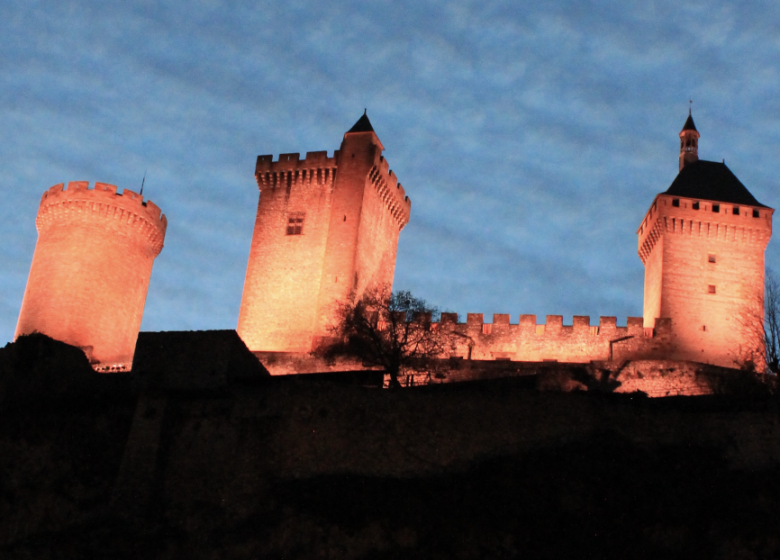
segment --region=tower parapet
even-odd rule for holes
[[[281,154],[276,162],[271,154],[258,156],[256,166],[255,175],[258,187],[262,193],[266,189],[284,188],[289,190],[298,185],[310,185],[332,186],[336,176],[338,151],[333,158],[328,158],[326,151],[308,152],[302,161],[299,153]]]
[[[148,240],[150,248],[155,252],[155,256],[161,251],[167,226],[167,219],[152,201],[144,201],[141,195],[125,188],[122,193],[118,193],[115,185],[96,182],[93,189],[88,189],[89,181],[68,182],[67,190],[62,183],[51,187],[43,193],[36,222],[39,234],[49,228],[64,221],[86,223],[102,222],[111,229],[124,228]]]
[[[411,209],[411,200],[406,196],[405,191],[393,171],[389,169],[389,164],[383,156],[380,156],[379,165],[372,168],[369,174],[369,179],[376,190],[380,198],[386,206],[398,224],[399,232],[408,223]]]
[[[101,371],[122,371],[130,368],[140,326],[154,258],[159,254],[163,246],[167,222],[159,207],[127,188],[120,195],[114,185],[97,182],[92,190],[86,180],[53,186],[43,193],[36,221],[39,236],[19,317],[15,337],[37,331],[85,350],[94,367]]]

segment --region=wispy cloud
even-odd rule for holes
[[[774,206],[780,131],[778,6],[769,2],[734,5],[715,2],[548,2],[536,4],[419,1],[411,2],[193,2],[109,4],[102,2],[6,2],[0,8],[5,29],[0,51],[0,125],[6,136],[0,147],[4,203],[0,207],[0,339],[11,339],[36,239],[34,221],[41,192],[57,182],[88,179],[136,189],[147,169],[147,193],[170,218],[166,246],[155,265],[142,328],[149,330],[235,327],[258,194],[252,175],[257,154],[337,149],[342,135],[366,106],[391,164],[413,201],[412,220],[401,236],[395,287],[413,289],[434,303],[459,312],[618,315],[640,314],[643,270],[636,253],[635,229],[655,194],[666,189],[676,175],[677,135],[692,97],[703,159],[725,160],[760,201]],[[767,263],[780,267],[780,244],[769,244]]]

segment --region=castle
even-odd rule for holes
[[[759,203],[723,163],[698,160],[698,133],[690,113],[680,135],[679,174],[669,188],[656,196],[637,231],[639,255],[645,267],[644,317],[628,318],[625,327],[618,327],[616,317],[602,317],[592,326],[589,317],[575,316],[571,326],[563,326],[561,315],[548,315],[544,324],[537,324],[536,315],[521,315],[515,324],[507,314],[495,314],[492,323],[485,323],[482,314],[468,314],[466,323],[457,323],[457,315],[444,313],[437,327],[458,334],[448,356],[472,360],[549,361],[584,363],[595,361],[664,360],[704,362],[730,368],[754,364],[761,368],[764,272],[764,253],[771,234],[773,209]],[[399,233],[408,222],[412,204],[382,155],[384,148],[365,113],[347,133],[331,159],[326,152],[309,152],[303,160],[296,154],[257,157],[255,175],[260,194],[237,329],[245,343],[275,374],[321,370],[323,364],[305,360],[312,350],[326,343],[340,305],[372,290],[388,290],[392,287]],[[39,236],[16,336],[36,330],[85,349],[98,367],[126,368],[133,352],[153,260],[161,249],[166,223],[158,208],[127,190],[119,197],[115,187],[97,184],[95,190],[87,190],[86,183],[70,183],[66,191],[59,185],[45,192],[37,220]]]

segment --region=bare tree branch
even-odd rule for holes
[[[379,291],[367,292],[357,303],[341,305],[337,313],[338,321],[331,331],[336,342],[318,351],[327,358],[339,356],[353,356],[369,366],[380,366],[389,374],[391,387],[400,387],[399,376],[400,371],[432,371],[441,356],[446,355],[450,345],[448,333],[432,326],[434,322],[439,320],[439,310],[406,291],[394,292],[389,296]]]

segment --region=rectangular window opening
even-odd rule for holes
[[[675,207],[679,207],[680,205],[680,200],[678,199],[673,199],[672,202],[672,206]]]
[[[716,213],[719,213],[720,211],[720,205],[718,204],[713,204],[712,207],[712,211]]]
[[[754,218],[759,218],[760,216],[760,215],[759,211],[754,209],[752,212],[753,219]]]
[[[699,210],[700,208],[700,203],[697,201],[692,204],[692,208],[695,210]]]
[[[708,288],[708,293],[711,294],[716,294],[716,286],[714,285],[709,285]]]
[[[740,210],[738,206],[734,206],[732,210],[732,214],[735,215],[740,215]]]
[[[289,214],[288,219],[286,231],[286,235],[302,235],[302,231],[305,214],[301,213],[294,214]]]
[[[708,254],[708,262],[711,263],[716,263],[716,255],[714,254]]]

